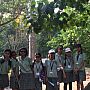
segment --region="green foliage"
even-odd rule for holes
[[[21,44],[23,47],[23,42],[22,44],[23,40],[25,42],[25,44],[28,44],[26,42],[27,41],[22,39],[26,37],[25,35],[27,34],[25,33],[24,37],[21,35],[21,32],[23,32],[23,30],[26,30],[26,32],[27,32],[26,28],[27,29],[25,26],[26,20],[27,4],[28,3],[27,0],[2,0],[0,4],[0,55],[5,48],[10,48],[14,50],[15,49],[16,49],[20,48]],[[16,22],[16,19],[20,20],[19,21],[19,23]],[[24,45],[26,46],[27,46],[27,45]]]
[[[47,57],[47,53],[50,48],[50,46],[47,46],[47,43],[50,39],[50,34],[52,33],[53,36],[53,33],[49,31],[50,32],[48,32],[44,30],[45,31],[40,31],[42,32],[38,34],[36,38],[37,38],[37,51],[41,53],[42,55],[42,57]]]
[[[48,31],[49,30],[53,30],[55,28],[59,30],[60,30],[67,26],[68,23],[70,23],[71,25],[71,23],[77,25],[78,27],[78,23],[79,24],[83,25],[81,26],[85,25],[85,21],[83,20],[82,21],[75,18],[77,20],[79,21],[74,21],[76,22],[72,23],[73,20],[75,19],[70,20],[71,18],[73,18],[74,14],[76,14],[74,15],[78,14],[78,19],[79,17],[80,16],[80,19],[84,19],[83,18],[82,16],[79,15],[82,15],[81,12],[82,14],[85,10],[85,6],[84,8],[83,4],[87,4],[88,2],[88,0],[80,0],[82,1],[78,0],[55,0],[54,2],[46,3],[44,1],[38,2],[38,9],[37,7],[38,14],[36,20],[31,23],[36,22],[38,23],[37,28],[34,24],[33,26],[35,30],[33,30],[37,33],[38,33],[42,30],[44,29]],[[59,11],[56,13],[53,11],[57,8],[59,8]],[[66,10],[68,11],[63,11]],[[70,22],[67,21],[69,21],[69,19],[70,21]]]
[[[29,2],[31,0],[3,0],[3,1],[0,5],[0,24],[2,24],[10,20],[12,22],[6,23],[8,24],[1,27],[0,28],[0,48],[1,46],[0,51],[1,50],[7,46],[8,48],[11,44],[8,42],[14,38],[18,29],[19,31],[17,32],[31,32],[31,30],[32,28],[37,35],[37,45],[38,51],[40,51],[43,55],[44,57],[47,53],[47,52],[50,48],[54,48],[55,49],[58,45],[62,44],[65,47],[70,46],[73,50],[76,43],[81,43],[84,48],[84,49],[87,54],[88,60],[90,59],[90,54],[89,56],[90,50],[90,3],[87,2],[90,0],[55,0],[52,2],[48,2],[48,0],[37,0],[39,1],[32,0]],[[19,16],[17,17],[18,19],[21,14],[24,17],[20,19],[19,23],[17,23],[14,19],[12,20],[10,19],[14,18],[17,19],[14,17]],[[27,41],[22,39],[19,44],[19,46],[22,46],[21,43],[27,43],[22,41]],[[30,24],[29,28],[28,26],[27,28],[27,24]],[[29,4],[30,6],[27,5]],[[19,36],[19,34],[17,35]],[[21,37],[17,37],[19,38]],[[4,40],[5,38],[5,42]],[[18,40],[17,42],[19,42]]]
[[[90,59],[89,53],[90,49],[90,4],[87,2],[90,0],[55,0],[55,1],[45,5],[41,6],[43,8],[41,9],[40,9],[38,13],[39,13],[40,17],[37,18],[42,18],[42,23],[37,22],[42,26],[42,30],[44,30],[48,32],[51,31],[53,32],[53,35],[50,34],[49,41],[47,41],[47,45],[50,47],[55,49],[57,46],[61,44],[65,46],[63,47],[67,47],[68,46],[72,48],[72,50],[74,49],[74,45],[77,43],[81,43],[84,48],[84,52],[86,52],[88,60]],[[59,11],[57,13],[53,12],[55,8],[59,8]],[[53,8],[50,8],[51,7]]]

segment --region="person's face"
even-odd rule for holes
[[[71,56],[71,52],[66,52],[66,56],[70,57]]]
[[[37,62],[41,61],[41,57],[38,55],[36,55],[35,58]]]
[[[55,58],[55,53],[49,53],[49,59],[52,60]]]
[[[79,52],[81,51],[81,48],[79,47],[76,48],[78,53]]]
[[[26,56],[26,51],[23,49],[21,49],[20,52],[20,56]]]
[[[16,58],[16,53],[12,53],[12,58]]]
[[[4,51],[4,57],[6,58],[10,58],[10,52],[6,51],[5,53]]]
[[[58,48],[58,50],[57,50],[59,54],[62,54],[62,48]]]

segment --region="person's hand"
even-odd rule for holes
[[[58,87],[60,84],[58,81],[57,83]]]
[[[65,80],[67,76],[65,75],[67,74],[64,74],[64,78]]]
[[[77,68],[76,68],[74,69],[74,73],[76,73],[80,70]]]

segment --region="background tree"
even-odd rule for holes
[[[54,1],[48,0],[50,1],[46,0],[1,0],[0,5],[0,46],[1,51],[5,48],[9,47],[16,50],[23,46],[29,47],[28,46],[28,35],[31,31],[33,28],[33,30],[36,34],[37,44],[37,50],[41,52],[44,55],[42,56],[46,56],[48,51],[50,48],[54,48],[54,49],[60,44],[64,45],[64,47],[70,46],[72,49],[73,51],[75,43],[81,43],[84,48],[84,49],[87,54],[88,58],[87,62],[89,63],[90,55],[89,57],[90,49],[90,8],[90,1],[88,0],[52,0]]]

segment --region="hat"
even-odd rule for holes
[[[51,49],[47,52],[50,53],[55,53],[55,50]]]
[[[65,52],[71,52],[71,49],[69,48],[67,48],[66,47]]]
[[[76,48],[81,47],[81,44],[76,44]]]

